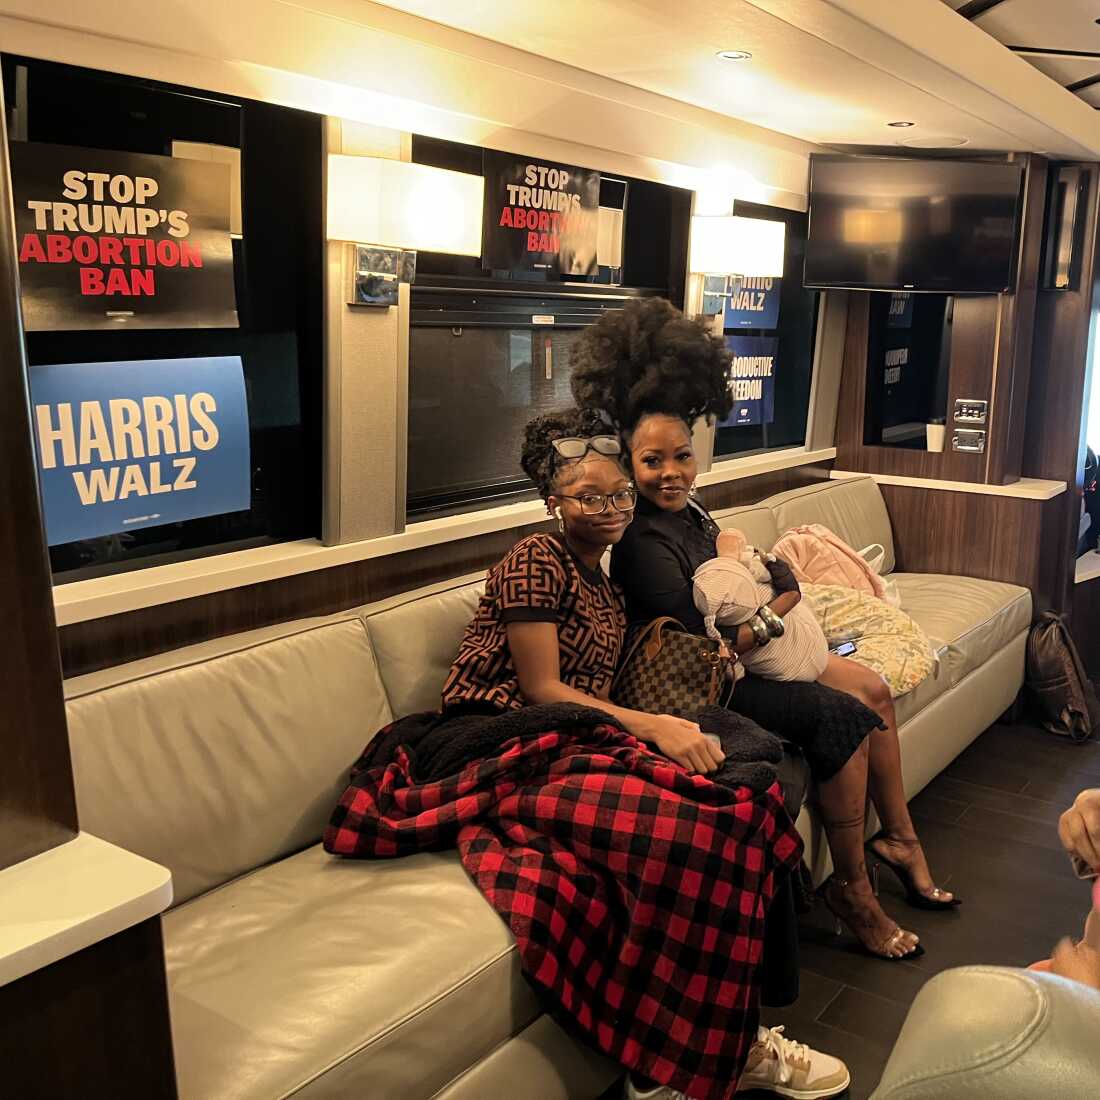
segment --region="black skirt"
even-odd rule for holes
[[[798,746],[805,756],[813,779],[818,782],[828,781],[838,772],[874,729],[885,727],[878,715],[854,696],[815,682],[774,681],[747,674],[736,686],[729,708],[749,718],[770,732]]]

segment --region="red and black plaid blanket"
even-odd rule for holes
[[[383,858],[457,845],[466,871],[517,939],[525,975],[553,1006],[604,1052],[626,1067],[702,1100],[731,1097],[757,1029],[757,968],[761,956],[764,919],[778,876],[797,866],[802,844],[782,804],[778,784],[756,793],[748,786],[726,787],[682,770],[609,722],[524,732],[446,777],[417,781],[415,749],[394,745],[390,762],[356,770],[324,836],[327,851],[350,857]],[[391,746],[396,723],[378,735]]]

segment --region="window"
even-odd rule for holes
[[[261,103],[41,61],[3,56],[3,76],[11,141],[183,159],[221,159],[239,164],[239,202],[230,201],[230,230],[239,328],[150,328],[29,331],[26,340],[30,371],[48,365],[240,357],[247,405],[249,460],[244,495],[248,508],[170,523],[136,526],[116,533],[50,546],[51,562],[56,580],[67,581],[320,533],[322,362],[322,116]]]
[[[801,445],[805,443],[815,341],[818,293],[801,286],[808,215],[737,201],[736,215],[786,222],[784,274],[782,280],[749,280],[743,285],[740,294],[730,300],[724,315],[724,334],[735,356],[734,381],[735,404],[729,418],[715,429],[714,458],[719,460]]]
[[[583,328],[607,309],[621,308],[623,296],[594,294],[584,296],[535,298],[506,295],[472,295],[413,287],[410,336],[408,459],[408,514],[415,515],[533,496],[531,482],[523,476],[518,461],[525,423],[538,414],[570,406],[570,348]]]

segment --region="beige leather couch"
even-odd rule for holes
[[[944,971],[924,985],[913,1002],[873,1100],[1034,1100],[1038,1096],[1057,1100],[1086,1100],[1100,1095],[1100,993],[1084,985],[1049,974],[1001,967],[973,966]]]
[[[176,901],[163,920],[179,1085],[184,1100],[296,1097],[459,1100],[518,1095],[546,1100],[596,1097],[614,1081],[618,1067],[572,1039],[546,1015],[520,974],[514,941],[450,852],[379,862],[340,861],[324,855],[318,840],[352,763],[368,737],[392,717],[436,707],[442,681],[482,587],[470,578],[424,589],[378,605],[241,634],[68,681],[68,716],[82,828],[172,868]],[[1021,682],[1031,597],[1023,588],[963,578],[898,574],[904,604],[932,636],[942,656],[938,673],[900,703],[906,786],[913,795],[1011,703]],[[888,517],[874,481],[863,479],[796,490],[730,516],[759,545],[769,546],[783,529],[803,522],[822,521],[858,547],[881,541],[889,569],[895,560]],[[818,846],[805,813],[801,822],[819,864]]]

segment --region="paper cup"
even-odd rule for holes
[[[926,424],[926,447],[929,452],[942,452],[944,449],[946,426],[942,424],[932,424]]]

